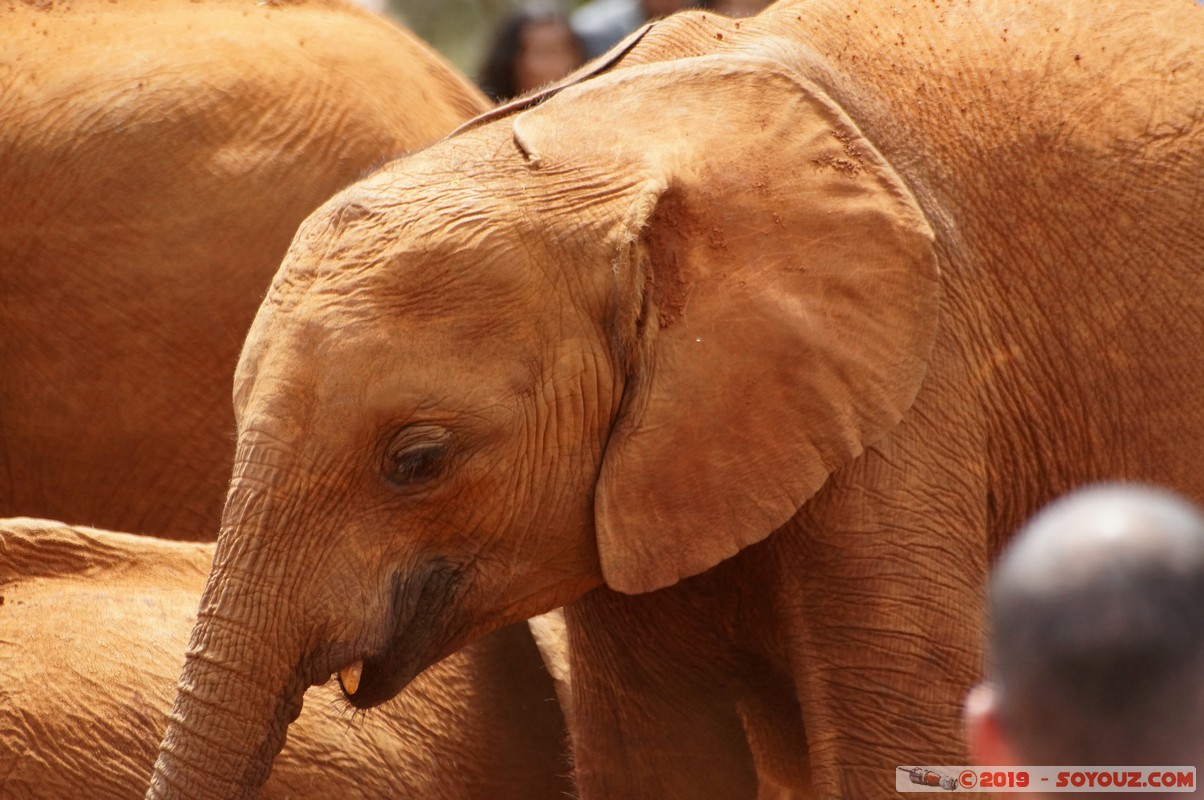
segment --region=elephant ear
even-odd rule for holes
[[[937,324],[939,287],[932,231],[901,178],[826,93],[776,61],[747,57],[707,56],[623,70],[569,89],[514,120],[515,141],[533,165],[589,161],[629,187],[608,243],[613,337],[626,380],[623,400],[606,447],[596,488],[595,522],[603,574],[610,588],[632,593],[654,590],[710,568],[783,525],[840,468],[890,431],[913,402],[926,370]]]

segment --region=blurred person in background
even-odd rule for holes
[[[587,58],[596,58],[648,21],[667,16],[684,9],[707,6],[705,0],[589,0],[572,14],[570,23],[584,45]]]
[[[581,65],[585,59],[582,44],[570,26],[567,17],[553,6],[529,5],[514,11],[499,22],[491,48],[487,53],[479,73],[478,83],[484,92],[497,102],[503,102],[560,79]]]
[[[1196,507],[1171,493],[1140,486],[1107,485],[1076,491],[1049,505],[1026,525],[1001,557],[992,574],[989,592],[988,680],[973,689],[964,704],[968,745],[976,764],[995,766],[1052,765],[1099,766],[1199,766],[1204,759],[1204,517]],[[1112,794],[1107,797],[1140,797],[1144,794]]]

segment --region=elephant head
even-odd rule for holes
[[[564,89],[540,105],[495,118],[386,167],[333,198],[302,226],[247,339],[235,382],[239,451],[217,551],[149,797],[251,794],[264,778],[306,687],[339,670],[350,704],[364,709],[391,697],[426,666],[492,628],[566,604],[602,583],[625,592],[647,592],[708,569],[781,526],[839,468],[894,427],[917,393],[936,328],[938,289],[931,231],[902,180],[823,90],[775,62],[751,57],[702,56],[622,69]]]

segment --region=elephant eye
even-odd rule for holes
[[[395,436],[387,451],[383,467],[386,478],[395,485],[407,487],[422,483],[438,476],[445,467],[451,448],[450,432],[442,428],[430,426],[404,429]]]

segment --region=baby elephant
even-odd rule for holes
[[[213,545],[181,543],[26,519],[0,520],[0,796],[7,798],[64,798],[85,789],[89,798],[142,798],[155,760],[200,596],[213,554]],[[333,684],[313,688],[263,791],[263,798],[562,798],[569,789],[560,755],[565,727],[552,684],[526,627],[517,625],[435,665],[394,702],[370,714],[354,713]]]

